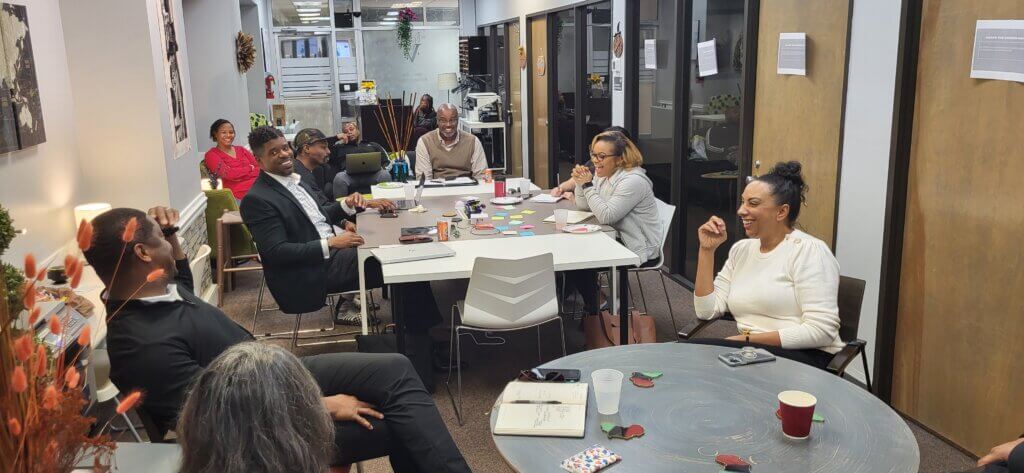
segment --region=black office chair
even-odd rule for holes
[[[839,330],[840,338],[846,342],[846,346],[839,352],[835,354],[826,369],[842,378],[848,365],[859,355],[862,359],[867,388],[869,392],[873,392],[865,350],[866,341],[857,338],[859,322],[865,289],[865,281],[860,279],[845,276],[841,276],[838,291],[838,313],[840,320],[840,326]],[[688,340],[693,338],[702,330],[717,320],[726,320],[735,321],[731,314],[725,313],[721,317],[711,320],[699,320],[694,327],[680,330],[677,334],[681,340]]]

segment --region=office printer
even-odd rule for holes
[[[465,120],[475,122],[488,122],[501,121],[498,112],[500,104],[500,98],[496,93],[486,92],[468,93],[464,103],[464,108],[466,111]]]

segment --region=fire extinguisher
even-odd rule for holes
[[[276,81],[273,75],[267,74],[265,81],[265,91],[267,99],[275,99],[274,89],[274,85]]]

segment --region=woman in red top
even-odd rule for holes
[[[257,163],[253,155],[246,148],[239,146],[234,146],[235,131],[232,123],[224,119],[217,119],[210,128],[210,137],[217,144],[205,153],[204,162],[209,172],[220,178],[224,186],[231,190],[236,200],[240,201],[251,187],[259,172]]]

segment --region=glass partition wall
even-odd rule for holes
[[[439,0],[401,4],[383,0],[270,0],[274,50],[267,68],[275,77],[280,95],[275,103],[284,103],[288,124],[295,123],[295,128],[315,127],[327,132],[340,130],[341,122],[360,116],[355,92],[361,80],[376,80],[379,96],[395,96],[430,93],[435,99],[435,106],[447,99],[446,90],[439,88],[437,74],[457,72],[458,31],[459,17],[458,0]],[[410,7],[416,16],[413,22],[412,47],[407,58],[395,40],[399,10]]]

